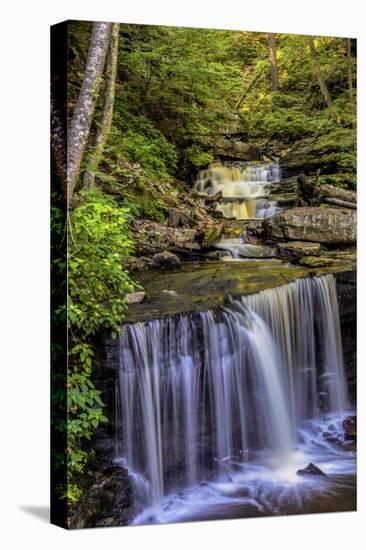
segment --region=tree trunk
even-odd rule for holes
[[[334,110],[333,103],[325,82],[321,69],[318,57],[315,46],[314,39],[311,35],[308,38],[310,50],[314,65],[314,72],[316,76],[321,92],[324,98],[326,104],[329,109]]]
[[[72,198],[77,180],[84,152],[88,138],[99,90],[109,42],[112,24],[110,23],[94,23],[86,65],[83,83],[79,95],[68,132],[67,163],[67,179],[68,205]]]
[[[279,79],[277,66],[276,49],[275,41],[275,37],[274,33],[268,33],[269,56],[269,58],[271,69],[271,75],[272,91],[278,91],[279,87]]]
[[[100,124],[95,140],[94,146],[90,156],[84,176],[84,186],[89,189],[95,186],[95,175],[101,160],[106,143],[111,129],[114,104],[118,56],[119,22],[112,25],[110,42],[107,60],[105,76],[105,94],[102,118]]]

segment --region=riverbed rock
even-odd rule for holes
[[[356,416],[349,416],[343,420],[343,427],[345,431],[345,438],[351,440],[356,440],[357,436],[357,420]]]
[[[154,255],[152,259],[152,266],[156,268],[168,269],[179,266],[181,262],[178,256],[172,253],[165,251],[166,252],[161,252]]]
[[[347,244],[356,242],[357,233],[356,224],[357,218],[355,210],[347,209],[312,207],[295,207],[282,212],[268,219],[264,220],[263,225],[267,238],[335,244]]]
[[[262,220],[254,220],[246,224],[245,231],[243,234],[243,238],[244,242],[250,244],[259,245],[263,244],[264,230],[264,225]]]
[[[277,247],[278,255],[281,259],[293,259],[300,258],[306,256],[318,256],[320,252],[321,247],[320,243],[309,242],[303,241],[289,241],[291,242],[278,243]]]
[[[333,259],[322,257],[318,257],[306,255],[300,258],[298,263],[303,266],[306,267],[312,267],[316,268],[332,266],[334,263]]]
[[[298,476],[312,476],[310,475],[317,476],[326,476],[326,474],[315,465],[316,464],[310,463],[303,469],[301,469],[296,472]]]
[[[139,291],[139,292],[130,293],[126,294],[125,298],[129,304],[140,303],[143,301],[146,295],[147,294],[143,291]]]
[[[145,271],[151,268],[152,266],[152,259],[145,256],[141,256],[137,258],[135,257],[130,258],[128,266],[127,266],[130,271]]]

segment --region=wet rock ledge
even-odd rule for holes
[[[194,311],[202,311],[222,305],[227,302],[229,297],[239,297],[286,284],[300,278],[311,276],[319,276],[331,273],[352,272],[355,268],[354,261],[341,257],[333,260],[331,265],[319,267],[296,265],[277,259],[255,260],[251,259],[238,262],[208,261],[200,261],[183,263],[178,267],[167,270],[154,269],[136,274],[136,278],[140,281],[146,294],[144,300],[140,303],[131,303],[126,316],[126,322],[141,321],[179,313],[184,313]]]

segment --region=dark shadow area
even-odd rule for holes
[[[50,521],[50,510],[49,506],[20,506],[20,509],[25,512],[31,515],[32,515],[42,521],[45,522],[49,523]]]

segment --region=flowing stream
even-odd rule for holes
[[[350,491],[348,483],[355,471],[354,453],[329,442],[322,434],[330,432],[341,437],[343,418],[350,413],[343,365],[340,326],[335,279],[331,274],[323,277],[299,279],[292,283],[235,300],[220,309],[179,315],[125,325],[120,336],[120,355],[116,439],[116,460],[127,467],[135,480],[136,523],[156,523],[314,511],[313,503],[328,499],[325,508],[337,507],[338,495]],[[297,476],[296,471],[314,461],[328,476]]]
[[[213,195],[218,192],[222,191],[222,198],[217,205],[217,210],[221,211],[226,218],[247,219],[261,219],[272,215],[280,211],[275,202],[268,199],[272,188],[272,184],[280,180],[281,176],[280,166],[276,163],[237,163],[223,164],[216,163],[206,170],[200,171],[194,188],[199,192]]]

